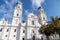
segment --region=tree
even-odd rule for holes
[[[57,32],[60,36],[60,18],[55,17],[57,18],[52,18],[53,20],[51,22],[53,29],[54,27],[54,32]],[[51,28],[51,25],[50,26]]]
[[[54,34],[55,32],[59,34],[60,34],[60,18],[57,17],[53,18],[55,17],[51,17],[51,23],[49,25],[51,32],[52,33]]]
[[[55,32],[59,34],[60,36],[60,18],[55,17],[57,18],[51,17],[51,23],[46,25],[42,25],[40,29],[39,28],[39,33],[45,34],[47,36],[47,40],[49,40],[48,36],[50,36],[50,35],[55,33]]]
[[[55,20],[56,24],[56,31],[59,35],[60,37],[60,18],[59,18]]]
[[[48,26],[50,25],[42,25],[40,29],[39,28],[39,33],[45,34],[47,38],[47,40],[49,40],[49,39],[48,35],[49,37],[51,33],[50,31],[50,28]]]

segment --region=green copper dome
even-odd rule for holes
[[[38,9],[41,9],[41,7],[38,7]]]
[[[18,1],[16,4],[17,6],[18,4],[22,5],[22,3]]]

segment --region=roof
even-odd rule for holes
[[[35,14],[31,13],[30,14],[29,12],[28,17],[35,16]]]
[[[41,7],[38,7],[38,9],[41,9]]]
[[[41,7],[38,7],[38,11],[40,9],[43,9],[42,5]]]

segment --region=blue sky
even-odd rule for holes
[[[7,18],[7,19],[9,22],[10,24],[12,22],[12,18],[14,10],[14,8],[17,2],[20,1],[23,3],[23,16],[22,14],[23,18],[22,18],[24,21],[28,12],[35,12],[33,13],[37,15],[38,13],[37,7],[38,9],[39,5],[40,7],[41,5],[46,12],[47,18],[49,21],[51,16],[57,17],[56,16],[60,17],[60,0],[0,0],[0,19],[3,18]]]

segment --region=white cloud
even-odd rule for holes
[[[11,4],[13,5],[15,3],[19,1],[17,0],[11,0]]]
[[[4,1],[5,3],[9,8],[11,11],[13,8],[13,4],[12,6],[11,2],[9,2],[6,0]]]
[[[40,5],[41,7],[42,2],[43,4],[45,0],[32,0],[32,6],[34,9],[39,7]]]
[[[0,6],[0,13],[4,13],[5,14],[4,17],[11,18],[12,16],[11,15],[13,14],[14,9],[13,6],[15,3],[17,3],[19,0],[11,0],[10,2],[8,0],[4,0],[4,2],[6,3]],[[6,9],[6,7],[9,9]],[[6,14],[5,13],[6,13]]]
[[[6,13],[7,11],[5,8],[5,4],[4,4],[0,6],[0,13]]]

